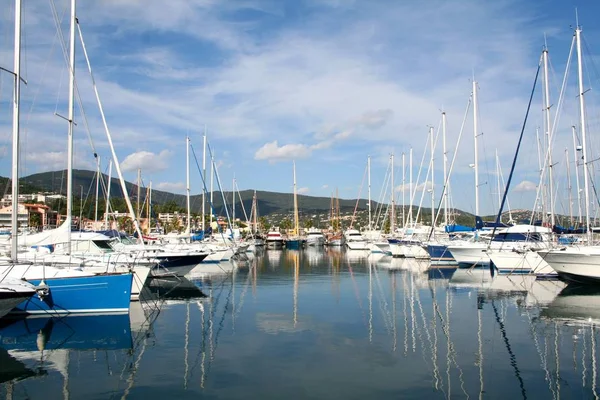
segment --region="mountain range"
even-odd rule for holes
[[[30,193],[38,191],[66,194],[66,170],[32,174],[20,179],[21,193]],[[259,215],[267,215],[275,213],[288,213],[293,210],[293,197],[291,193],[283,193],[263,191],[256,191]],[[305,213],[319,213],[328,212],[331,208],[332,198],[298,195],[299,208]],[[73,170],[73,186],[75,194],[83,187],[84,197],[87,192],[95,195],[96,172],[87,170]],[[186,204],[186,195],[178,194],[152,189],[152,204],[163,204],[167,202],[173,202],[184,208]],[[248,215],[252,206],[253,190],[243,190],[236,194],[236,207],[244,206]],[[214,192],[213,197],[214,207],[217,214],[223,214],[223,196],[227,203],[231,204],[232,192],[229,192]],[[356,199],[339,199],[340,213],[352,212],[357,205]],[[111,197],[124,197],[118,178],[112,177],[110,191]],[[201,212],[202,196],[197,194],[190,196],[191,212]],[[126,189],[133,201],[137,199],[138,184],[125,181]],[[0,188],[5,187],[4,193],[10,192],[10,178],[0,178]],[[358,203],[358,210],[367,210],[367,201],[361,199]],[[144,201],[146,194],[146,188],[141,184],[141,201]],[[104,174],[102,182],[108,182],[108,176]],[[377,203],[372,201],[372,208],[377,207]],[[101,193],[105,193],[105,189],[101,189]]]

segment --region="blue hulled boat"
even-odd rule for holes
[[[429,243],[426,248],[427,251],[430,256],[431,260],[431,265],[442,266],[454,266],[458,264],[448,249],[446,244],[436,243]]]
[[[10,314],[64,315],[69,314],[127,314],[129,310],[133,273],[124,274],[107,274],[71,276],[61,276],[47,277],[43,279],[26,279],[38,288],[37,293],[14,308]]]

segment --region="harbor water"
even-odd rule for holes
[[[592,398],[598,396],[598,324],[600,320],[600,290],[569,286],[559,281],[537,281],[527,276],[491,276],[488,270],[431,270],[428,262],[334,249],[307,249],[301,250],[266,250],[234,264],[212,265],[186,279],[154,279],[140,302],[132,303],[129,315],[50,318],[40,317],[0,321],[0,398],[19,399],[248,399],[283,399],[512,398]]]

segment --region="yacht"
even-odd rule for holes
[[[358,230],[353,229],[349,229],[344,232],[345,241],[347,246],[351,250],[370,250],[370,245],[366,238],[364,238]]]
[[[306,242],[308,246],[320,246],[324,245],[325,241],[325,237],[322,232],[322,231],[316,228],[311,228],[307,231]]]
[[[283,248],[284,240],[283,236],[282,235],[279,231],[270,231],[267,235],[266,242],[267,248],[272,249],[279,249]]]
[[[543,249],[547,247],[551,233],[551,228],[524,224],[511,226],[511,227],[500,229],[491,240],[481,240],[476,236],[470,241],[449,245],[448,249],[460,268],[489,268],[490,260],[488,249],[495,250],[510,251],[522,249],[525,247],[532,248]]]

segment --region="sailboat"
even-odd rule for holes
[[[581,41],[581,27],[577,25],[573,40],[576,41],[578,64],[578,81],[581,131],[582,137],[582,160],[584,175],[584,187],[586,222],[587,246],[567,247],[538,251],[538,253],[558,274],[562,278],[570,281],[596,284],[600,282],[600,246],[592,244],[592,230],[590,218],[590,212],[589,153],[584,99],[585,91],[583,85],[583,71]]]
[[[297,189],[296,176],[295,161],[293,164],[293,187],[294,209],[294,229],[292,235],[288,236],[285,242],[286,248],[289,249],[297,250],[303,247],[306,243],[306,239],[300,236],[299,231],[299,217],[298,212]]]
[[[62,315],[72,313],[128,313],[132,280],[132,273],[116,274],[96,274],[76,269],[62,269],[40,265],[18,263],[17,206],[18,197],[19,147],[20,63],[21,31],[21,0],[15,0],[15,87],[13,121],[12,215],[11,261],[0,265],[0,277],[24,280],[38,288],[36,294],[16,306],[11,312],[23,314],[58,314]],[[71,88],[69,119],[69,142],[72,147],[74,77],[71,68],[70,90]],[[75,0],[71,0],[71,57],[74,51],[75,29]],[[72,155],[71,146],[68,152]],[[73,56],[70,63],[74,63]]]
[[[252,207],[251,211],[252,229],[252,233],[249,239],[252,246],[253,245],[256,247],[261,247],[265,245],[265,240],[263,236],[259,231],[258,224],[258,205],[256,193],[255,189],[253,196]]]

